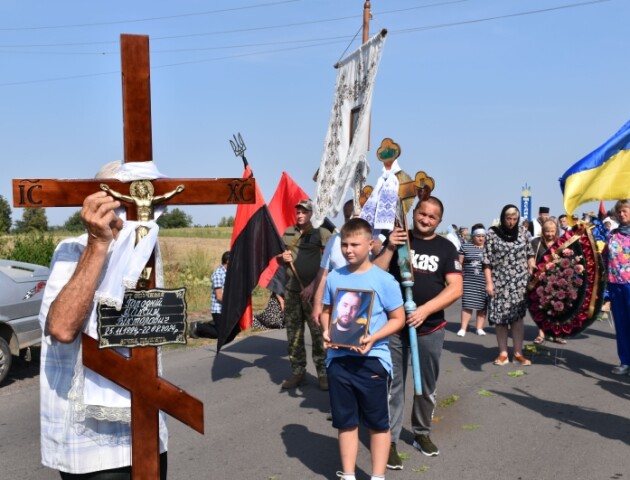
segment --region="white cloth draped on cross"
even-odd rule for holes
[[[96,303],[108,305],[121,310],[125,288],[135,288],[142,270],[148,261],[156,245],[159,228],[154,218],[148,222],[130,221],[126,220],[125,210],[121,209],[119,216],[124,220],[123,227],[113,244],[113,248],[108,262],[105,278],[96,291],[94,299]],[[118,181],[129,182],[140,180],[151,180],[159,178],[166,178],[166,176],[160,173],[153,161],[122,163],[114,176]],[[136,238],[135,233],[138,227],[148,227],[148,233],[135,245]],[[160,215],[156,213],[155,218]]]
[[[114,243],[114,247],[109,261],[106,274],[104,279],[95,293],[94,301],[99,304],[108,305],[121,310],[125,289],[130,288],[135,288],[138,280],[156,245],[159,227],[155,221],[144,222],[124,221],[123,227]],[[150,231],[136,243],[136,231],[139,226],[147,227]]]
[[[128,221],[123,208],[116,213],[123,219],[123,227],[115,241],[111,243],[104,277],[95,293],[93,309],[83,331],[93,338],[98,339],[97,316],[98,303],[108,305],[121,310],[125,289],[134,288],[151,255],[155,250],[155,280],[158,288],[163,286],[163,274],[161,257],[157,240],[159,228],[154,220],[146,222]],[[75,367],[72,388],[68,396],[72,403],[71,414],[77,420],[83,421],[87,417],[103,420],[126,422],[130,422],[130,396],[128,391],[89,369],[84,369],[80,355]],[[130,162],[122,163],[118,171],[113,177],[124,182],[140,180],[149,180],[167,177],[158,171],[153,162]],[[135,245],[137,227],[148,227],[148,233]],[[118,348],[119,353],[128,356],[128,349]],[[161,372],[161,361],[158,370]],[[157,209],[155,217],[159,216]]]
[[[390,170],[384,167],[375,187],[362,209],[360,217],[366,220],[376,230],[393,230],[395,224],[397,212],[397,207],[399,199],[399,182],[396,174],[401,170],[397,160],[392,163]]]
[[[380,32],[339,63],[334,101],[324,145],[324,150],[317,176],[317,185],[312,222],[314,226],[319,226],[327,215],[333,217],[342,209],[347,190],[352,188],[355,202],[358,206],[358,196],[366,181],[369,169],[366,156],[368,151],[371,107],[375,79],[385,40],[385,32]]]

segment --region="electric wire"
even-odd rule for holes
[[[496,20],[530,15],[544,13],[566,9],[579,7],[611,1],[612,0],[590,0],[590,1],[540,9],[510,14],[506,14],[478,19],[474,19],[449,23],[439,24],[428,26],[408,28],[406,29],[392,31],[392,33],[401,34],[444,28],[456,26],[466,25]]]
[[[151,39],[152,42],[164,40],[168,40],[188,38],[196,38],[206,36],[226,35],[237,33],[244,33],[268,30],[290,28],[323,23],[328,23],[342,21],[352,19],[362,18],[362,15],[350,15],[338,17],[289,23],[225,30],[177,35],[159,36],[153,36]],[[117,40],[109,41],[85,42],[36,44],[0,45],[0,48],[34,48],[99,45],[118,44]],[[408,7],[403,9],[390,10],[378,13],[378,15],[386,15],[408,11],[465,2],[470,0],[453,0],[445,2],[441,2],[412,7]]]
[[[344,51],[343,51],[338,60],[336,63],[338,63],[341,61],[348,50],[358,35],[361,31],[362,31],[363,27],[362,25],[357,31],[354,36],[349,43]]]
[[[200,12],[196,12],[185,14],[180,14],[164,16],[143,18],[139,19],[121,20],[105,22],[99,22],[79,24],[29,27],[8,27],[4,28],[0,27],[0,31],[31,31],[36,30],[59,29],[79,28],[88,27],[112,25],[147,22],[161,20],[167,20],[179,18],[183,18],[197,16],[202,16],[237,11],[275,6],[283,4],[298,2],[302,0],[279,0],[279,1],[236,7]]]
[[[546,13],[554,11],[587,6],[612,1],[610,0],[588,0],[590,1],[568,4],[559,6],[514,13],[448,23],[422,26],[396,30],[390,30],[388,34],[406,34],[470,24],[523,16]],[[341,42],[348,38],[347,36],[337,36],[339,37],[321,38],[322,42],[312,44],[286,48],[265,50],[224,56],[173,63],[164,64],[151,67],[153,69],[165,68],[184,65],[204,63],[208,62],[259,55],[283,52],[323,46]],[[20,81],[0,83],[0,87],[32,84],[99,76],[102,75],[109,75],[113,73],[120,73],[119,69],[118,71],[76,75],[44,79]],[[186,48],[181,51],[187,51]]]

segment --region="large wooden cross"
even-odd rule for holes
[[[97,341],[84,334],[82,338],[84,365],[131,392],[132,479],[159,479],[159,437],[158,414],[161,410],[204,434],[203,403],[157,375],[157,347],[138,347],[131,349],[128,359],[113,350],[99,349]],[[124,137],[124,162],[140,162],[153,160],[151,128],[149,36],[122,34],[121,42]],[[42,179],[13,179],[13,202],[15,207],[30,207],[81,206],[87,196],[100,190],[100,183],[106,183],[119,192],[129,196],[129,184],[110,179],[68,180]],[[186,186],[184,190],[163,203],[173,205],[254,203],[254,179],[233,178],[229,179],[160,179],[152,181],[156,195],[173,190],[180,184]],[[135,205],[127,205],[127,219],[137,220]],[[151,275],[146,288],[154,288],[154,268]]]

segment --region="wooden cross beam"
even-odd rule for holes
[[[125,358],[113,350],[99,349],[98,342],[87,335],[83,335],[83,359],[85,366],[111,380],[131,392],[132,479],[159,479],[159,438],[158,411],[164,411],[203,434],[204,428],[202,403],[160,377],[157,368],[157,347],[137,347],[130,350],[130,357]],[[121,42],[124,136],[124,162],[152,161],[149,47],[149,36],[122,34]],[[15,207],[81,206],[87,196],[100,190],[100,184],[105,183],[122,194],[129,195],[130,184],[108,179],[68,180],[42,179],[13,179],[13,199]],[[156,196],[171,191],[181,184],[185,187],[183,191],[161,203],[166,205],[235,204],[255,202],[255,179],[215,179],[160,179],[152,181]],[[136,207],[131,204],[123,204],[127,209],[127,219],[137,220]],[[146,287],[152,289],[155,285],[153,273]],[[153,267],[151,258],[148,266]]]

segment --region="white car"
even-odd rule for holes
[[[42,334],[38,318],[44,290],[49,274],[49,268],[28,263],[5,260],[0,260],[0,384],[5,379],[9,372],[13,355],[17,356],[28,347],[40,345]]]

